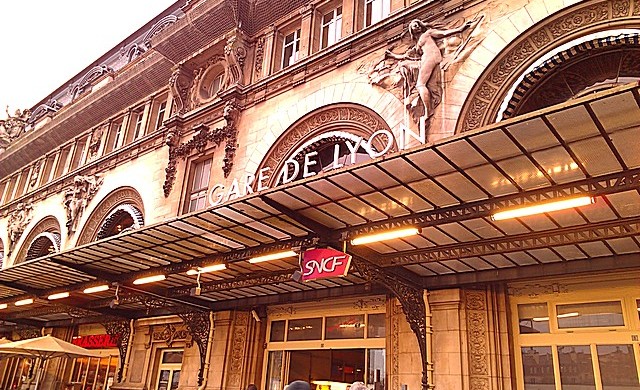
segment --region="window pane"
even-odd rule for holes
[[[637,310],[638,316],[640,319],[640,300],[636,300]]]
[[[603,388],[603,390],[615,390],[636,389],[640,388],[634,354],[632,345],[597,345],[598,358]]]
[[[575,390],[586,390],[595,389],[595,384],[590,347],[586,345],[584,346],[558,346],[558,353],[562,389]]]
[[[307,319],[289,320],[289,324],[287,338],[288,341],[313,340],[320,340],[322,335],[322,318],[309,318]]]
[[[372,349],[368,351],[368,364],[367,385],[373,385],[373,390],[383,390],[385,387],[384,381],[385,377],[385,349]]]
[[[285,322],[286,321],[283,320],[279,321],[271,321],[270,341],[273,342],[280,342],[284,341],[285,326]]]
[[[538,333],[549,333],[549,321],[547,303],[536,303],[534,304],[526,304],[518,305],[519,326],[521,334]]]
[[[173,373],[170,390],[176,390],[178,389],[180,374],[180,370],[177,370],[173,372]]]
[[[182,363],[183,355],[183,351],[165,351],[163,354],[162,363]]]
[[[283,351],[269,351],[267,374],[267,385],[266,383],[267,390],[279,390],[283,389],[284,385],[282,378],[282,369]]]
[[[311,381],[312,384],[317,386],[316,390],[325,389],[337,390],[346,389],[348,385],[356,381],[364,382],[365,360],[365,349],[334,349],[332,350],[310,350],[290,351],[288,380],[287,378],[288,383],[297,380]]]
[[[325,339],[341,339],[360,338],[364,338],[364,315],[355,315],[351,316],[346,316],[326,317]]]
[[[170,377],[170,370],[161,370],[159,377],[158,385],[157,389],[160,390],[168,390],[168,385]]]
[[[384,312],[379,314],[368,314],[368,323],[367,338],[384,338],[386,335],[386,321]]]
[[[597,327],[614,326],[624,326],[621,303],[618,301],[613,302],[599,302],[579,304],[563,305],[557,305],[558,328],[564,328]]]
[[[524,386],[525,390],[550,390],[555,389],[553,360],[551,347],[521,347],[524,378]]]

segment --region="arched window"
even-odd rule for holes
[[[288,178],[301,179],[304,172],[304,160],[313,154],[313,164],[307,166],[309,172],[318,173],[340,167],[360,163],[368,160],[382,152],[387,153],[398,151],[394,141],[387,136],[392,134],[389,126],[380,115],[368,108],[354,103],[338,103],[320,108],[302,117],[287,129],[273,145],[257,170],[268,168],[273,172],[267,185],[271,187],[282,183],[284,169],[288,168]],[[295,159],[299,168],[296,173],[295,165],[287,162]]]
[[[59,233],[55,232],[44,232],[39,234],[33,239],[29,245],[25,259],[27,261],[46,256],[60,251],[60,246],[61,238]]]
[[[102,200],[100,202],[91,213],[78,235],[78,239],[75,245],[78,246],[94,241],[119,234],[132,229],[136,229],[144,225],[144,211],[142,199],[138,192],[134,189],[130,187],[122,187],[112,192]]]
[[[532,65],[518,80],[503,102],[497,120],[505,119],[539,109],[620,85],[640,81],[640,30],[615,30],[600,32],[576,39],[547,53]]]
[[[142,212],[138,208],[131,204],[123,204],[125,205],[120,205],[111,211],[104,221],[97,235],[96,239],[98,240],[117,235],[124,232],[140,228],[144,223]]]
[[[217,97],[217,93],[224,87],[225,75],[225,63],[222,59],[207,68],[204,72],[197,89],[197,100],[200,102],[207,102]]]

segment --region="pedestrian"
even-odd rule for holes
[[[288,385],[287,390],[311,390],[308,382],[301,380],[297,380],[292,382]]]
[[[350,386],[349,390],[368,390],[367,386],[363,383],[363,382],[357,381]]]

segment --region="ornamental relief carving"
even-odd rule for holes
[[[486,304],[487,295],[485,291],[475,290],[465,290],[465,301],[468,347],[468,359],[471,389],[476,389],[481,390],[486,388],[484,384],[488,384],[489,368],[488,361],[489,357],[488,340],[487,303]]]
[[[68,236],[75,232],[78,224],[78,222],[88,204],[97,192],[102,184],[104,179],[96,175],[76,175],[74,179],[73,185],[64,192],[64,204],[66,211],[67,218],[66,225],[68,229]]]
[[[612,16],[615,18],[627,16],[629,15],[630,7],[630,1],[628,0],[617,0],[619,1],[614,1],[612,5]]]
[[[570,292],[568,286],[563,284],[558,283],[544,284],[535,284],[529,284],[515,287],[511,286],[508,289],[507,294],[513,296],[527,296],[531,298],[537,297],[541,295],[547,295],[552,294],[556,295]]]
[[[32,219],[32,214],[33,208],[31,204],[19,203],[16,207],[16,209],[11,212],[8,217],[8,247],[6,253],[8,257],[15,248],[15,246],[24,232],[27,226]]]
[[[175,341],[185,341],[185,346],[190,349],[193,344],[193,341],[189,332],[184,324],[166,324],[164,325],[150,325],[148,331],[145,335],[147,336],[147,341],[144,345],[146,349],[151,348],[152,344],[160,342],[165,343],[167,347],[171,347]]]
[[[245,312],[236,312],[232,336],[230,360],[227,372],[228,376],[227,386],[240,387],[244,370],[244,363],[248,338],[248,331],[249,313]]]

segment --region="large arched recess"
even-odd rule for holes
[[[27,260],[32,260],[36,258],[45,256],[51,253],[59,251],[61,246],[60,240],[61,234],[60,223],[54,216],[48,216],[39,221],[29,232],[26,236],[17,252],[13,265],[19,264]]]
[[[522,78],[530,71],[530,67],[550,52],[561,46],[593,34],[624,29],[640,29],[640,1],[610,0],[608,1],[583,1],[564,8],[530,27],[507,44],[478,77],[463,106],[456,127],[456,133],[475,129],[495,122],[501,107],[507,96],[511,96],[513,88],[518,88]]]
[[[139,193],[133,187],[122,187],[113,191],[100,202],[93,211],[80,231],[76,245],[79,246],[96,240],[103,230],[113,224],[114,220],[123,216],[124,213],[130,213],[132,219],[135,227],[141,227],[144,221],[144,208],[142,199]]]
[[[276,141],[269,149],[256,172],[268,167],[272,173],[280,172],[286,159],[292,156],[296,151],[306,152],[316,150],[326,144],[345,139],[340,133],[341,132],[368,140],[377,130],[385,130],[391,133],[390,127],[380,115],[371,109],[357,103],[336,103],[321,107],[305,115],[293,123]],[[383,149],[382,138],[375,137],[373,146],[378,151]],[[268,186],[272,186],[277,178],[277,174],[272,174]],[[398,151],[398,146],[394,143],[388,153]],[[331,135],[324,138],[324,134]]]

